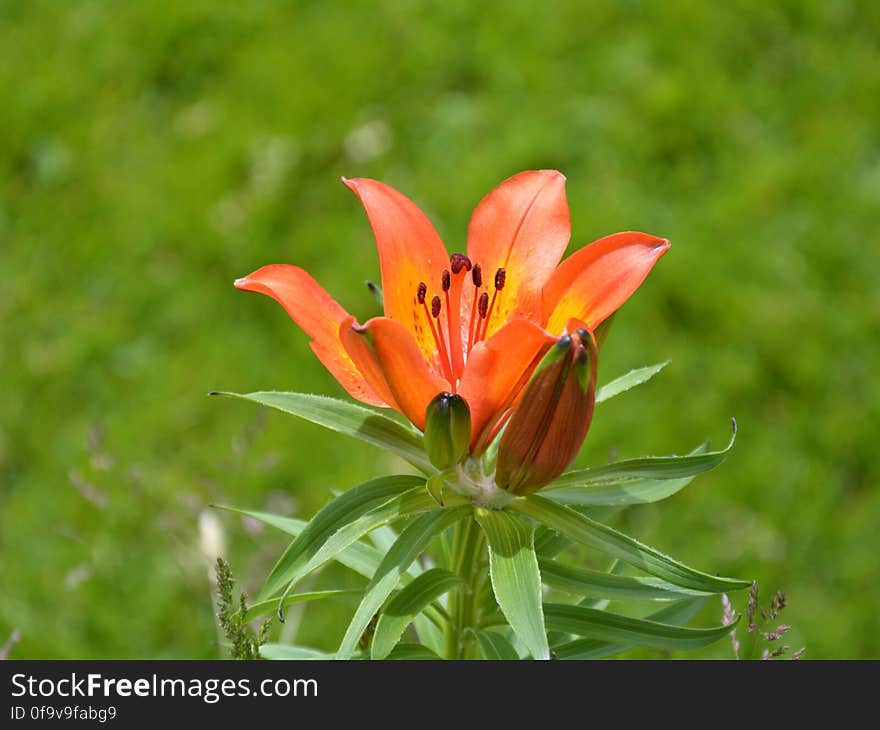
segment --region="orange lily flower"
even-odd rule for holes
[[[426,407],[439,392],[459,393],[468,403],[471,414],[471,457],[480,454],[503,426],[536,365],[558,337],[584,328],[591,332],[619,308],[638,287],[670,245],[667,240],[639,232],[621,232],[598,240],[559,263],[571,237],[564,176],[555,170],[525,171],[503,182],[479,202],[468,229],[467,254],[449,255],[429,219],[412,201],[388,185],[369,179],[342,179],[363,203],[376,240],[379,256],[385,315],[359,325],[304,269],[289,265],[268,265],[235,282],[236,288],[263,293],[275,299],[312,339],[311,349],[351,396],[370,405],[391,407],[403,413],[417,428],[424,431]]]

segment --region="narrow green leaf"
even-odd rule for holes
[[[606,506],[623,507],[631,505],[657,502],[672,496],[692,482],[695,477],[689,477],[678,479],[636,479],[623,481],[618,483],[590,485],[564,486],[557,488],[545,488],[544,495],[555,502],[572,506]]]
[[[442,655],[445,650],[445,637],[441,628],[440,629],[442,619],[436,619],[431,616],[427,610],[425,612],[418,614],[414,617],[413,623],[419,642],[425,645],[437,655]]]
[[[691,477],[711,469],[722,463],[735,443],[737,428],[733,419],[733,430],[731,438],[727,446],[719,451],[706,451],[699,448],[690,454],[682,456],[648,457],[637,458],[566,473],[544,488],[544,490],[557,490],[564,487],[583,487],[589,485],[608,485],[638,479],[677,479]],[[610,504],[606,500],[596,504]]]
[[[435,510],[419,516],[403,530],[395,543],[385,556],[367,588],[337,652],[337,659],[347,659],[352,655],[361,637],[375,614],[397,585],[402,575],[410,564],[436,535],[467,514],[467,508],[460,507]],[[421,497],[436,507],[431,497],[419,489]]]
[[[441,657],[428,647],[420,644],[410,643],[403,643],[397,645],[386,658],[389,660],[405,660],[409,661],[416,660],[441,660]]]
[[[638,619],[580,606],[557,604],[545,604],[544,611],[547,624],[552,629],[580,636],[614,642],[665,649],[691,649],[708,645],[729,634],[734,625],[705,628],[687,628],[645,619]]]
[[[264,659],[275,660],[328,660],[333,659],[333,655],[319,650],[307,647],[302,647],[273,643],[267,643],[260,646],[260,654]]]
[[[417,431],[377,411],[345,401],[324,396],[291,392],[268,391],[245,394],[226,392],[215,392],[211,395],[223,395],[253,402],[280,410],[333,430],[362,440],[397,454],[428,475],[435,471],[425,455],[422,437]]]
[[[557,504],[539,495],[532,495],[512,501],[509,507],[560,532],[572,540],[603,552],[680,587],[712,593],[718,593],[746,587],[751,584],[747,581],[716,577],[693,569],[601,523],[595,521],[566,506]]]
[[[553,588],[578,595],[599,598],[631,600],[673,601],[691,597],[711,595],[705,592],[682,588],[656,578],[619,576],[611,573],[563,565],[556,561],[539,558],[539,566],[543,583]]]
[[[391,652],[406,628],[421,611],[433,601],[457,585],[463,582],[461,578],[447,570],[434,568],[423,573],[398,592],[388,603],[380,615],[373,638],[371,650],[371,659],[384,659]]]
[[[480,508],[475,511],[475,518],[485,532],[489,546],[490,576],[495,597],[505,617],[516,635],[536,659],[549,659],[549,652],[541,605],[541,579],[533,544],[534,530],[508,512]]]
[[[264,659],[277,660],[292,660],[296,661],[309,660],[332,660],[336,658],[334,654],[307,647],[302,647],[273,643],[261,645],[260,650],[261,655]],[[386,659],[393,660],[440,660],[440,657],[429,648],[418,644],[406,643],[397,645]],[[358,652],[350,658],[360,660],[369,658],[362,652]]]
[[[358,590],[325,590],[321,591],[317,591],[289,594],[284,601],[283,607],[295,603],[319,600],[327,598],[349,597],[361,595],[362,591]],[[248,609],[245,615],[244,619],[248,621],[261,616],[270,614],[278,609],[279,603],[277,599],[271,599],[251,605]]]
[[[554,646],[553,653],[558,659],[579,660],[597,659],[615,655],[633,648],[632,644],[610,642],[593,639],[579,639]],[[648,615],[646,619],[657,622],[675,625],[682,625],[694,618],[706,603],[706,598],[697,598],[676,602]]]
[[[552,559],[566,548],[573,542],[563,535],[543,525],[539,525],[536,529],[534,538],[536,554],[541,557]]]
[[[440,507],[444,506],[444,499],[443,497],[446,475],[443,471],[430,476],[426,482],[426,490]]]
[[[260,601],[273,596],[286,585],[296,582],[311,570],[311,561],[330,537],[346,526],[356,521],[370,511],[412,489],[423,481],[418,477],[405,475],[401,476],[382,477],[365,482],[341,494],[320,510],[285,551],[269,575],[260,595]],[[348,543],[354,542],[362,533]],[[340,552],[341,546],[334,554]]]
[[[335,560],[367,578],[371,577],[382,560],[382,553],[375,548],[360,542],[355,542],[337,554]],[[222,505],[214,505],[219,509],[247,516],[279,529],[294,537],[298,536],[308,524],[305,520],[277,515],[269,513],[248,510]]]
[[[436,505],[423,489],[419,487],[392,500],[342,528],[330,538],[326,542],[305,565],[292,576],[284,595],[291,590],[300,579],[333,558],[341,551],[377,527],[407,517],[427,512],[444,511],[437,509]],[[450,498],[445,509],[450,510],[470,503],[456,494],[454,504]]]
[[[497,631],[487,630],[480,630],[475,632],[481,655],[484,660],[501,661],[518,660],[519,656],[514,648],[506,638]]]
[[[669,362],[669,360],[656,364],[635,369],[598,388],[596,394],[595,402],[600,403],[607,400],[649,380],[663,369]]]

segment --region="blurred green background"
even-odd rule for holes
[[[398,187],[425,208],[451,250],[463,250],[468,217],[480,197],[505,177],[524,169],[554,167],[567,174],[574,249],[606,233],[635,228],[670,238],[674,247],[616,320],[600,369],[600,380],[670,357],[671,365],[651,383],[600,407],[580,461],[585,464],[649,453],[684,453],[708,437],[722,444],[736,415],[741,434],[729,461],[665,503],[627,511],[614,524],[698,568],[758,580],[765,597],[779,588],[788,592],[789,643],[813,658],[879,657],[880,363],[880,5],[854,2],[500,2],[137,2],[5,0],[0,2],[0,380],[0,645],[15,630],[21,635],[12,657],[218,657],[206,555],[221,548],[244,587],[254,592],[285,543],[276,533],[206,508],[211,501],[309,516],[336,490],[400,467],[380,452],[283,415],[205,396],[211,390],[287,389],[343,395],[308,349],[307,339],[271,300],[234,291],[231,280],[267,263],[300,263],[362,319],[376,311],[362,280],[379,276],[371,233],[362,210],[339,176],[373,176]],[[352,606],[327,606],[300,615],[303,643],[332,647]],[[697,655],[730,656],[726,641]],[[702,620],[716,623],[721,607],[713,605]],[[353,581],[342,569],[322,581]]]

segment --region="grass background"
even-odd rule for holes
[[[600,407],[580,460],[584,464],[649,453],[683,453],[708,437],[723,444],[734,414],[741,434],[729,461],[665,503],[627,511],[616,524],[700,569],[758,579],[763,591],[786,590],[792,642],[813,658],[880,657],[878,557],[880,400],[880,248],[876,231],[880,208],[880,5],[855,2],[502,2],[138,2],[4,0],[0,2],[0,323],[0,644],[17,629],[14,657],[213,657],[219,654],[202,539],[220,526],[235,573],[254,591],[284,544],[277,535],[205,508],[213,500],[307,516],[338,490],[399,466],[378,452],[281,415],[205,396],[209,390],[285,389],[342,394],[311,354],[305,338],[270,299],[237,293],[231,280],[267,263],[294,262],[307,268],[350,310],[366,317],[376,308],[362,282],[379,272],[369,225],[339,176],[371,176],[395,185],[424,206],[452,251],[462,249],[472,206],[500,180],[523,169],[555,167],[567,174],[574,249],[609,232],[635,228],[671,238],[674,247],[616,320],[601,366],[600,380],[663,358],[673,362],[654,382]],[[316,646],[332,646],[349,605],[305,612],[303,637]],[[700,655],[728,656],[726,642]],[[342,570],[322,581],[352,581]],[[720,605],[703,616],[717,622]]]

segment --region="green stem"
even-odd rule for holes
[[[471,515],[456,524],[453,540],[452,557],[450,569],[462,578],[466,583],[450,594],[449,609],[449,619],[446,632],[446,659],[469,659],[474,657],[475,642],[471,630],[476,630],[480,609],[479,590],[481,577],[480,564],[485,545],[485,539],[482,531]]]

